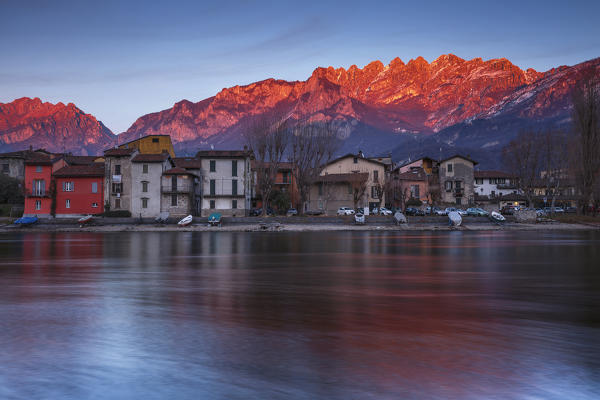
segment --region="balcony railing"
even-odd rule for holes
[[[51,197],[51,193],[50,190],[37,190],[33,189],[35,190],[29,190],[25,193],[27,197],[41,197],[39,198]]]
[[[176,194],[181,193],[183,194],[193,192],[193,189],[191,185],[179,185],[176,187],[174,187],[170,185],[166,186],[162,186],[161,191],[162,189],[162,193],[169,194]]]

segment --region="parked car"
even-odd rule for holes
[[[503,215],[512,215],[515,213],[516,207],[512,205],[507,205],[501,208],[500,212]]]
[[[467,212],[465,210],[461,209],[459,209],[455,210],[459,213],[459,215],[463,216],[467,215]]]
[[[286,213],[289,216],[293,216],[298,214],[298,211],[294,208],[289,208]]]
[[[354,215],[355,213],[356,212],[352,209],[348,207],[340,207],[337,212],[337,213],[338,216],[343,215]]]
[[[554,214],[560,214],[564,213],[564,209],[563,209],[560,207],[554,207],[554,209],[551,207],[546,207],[545,206],[544,211],[547,215],[553,214],[551,213],[554,212]]]
[[[423,216],[425,215],[425,211],[422,210],[417,208],[411,207],[407,207],[404,213],[409,216]]]
[[[427,215],[437,215],[437,212],[441,210],[437,207],[428,206],[427,208],[426,206],[424,213]]]
[[[322,215],[323,214],[323,210],[309,210],[305,212],[305,215],[314,216]]]
[[[490,214],[489,213],[481,208],[477,207],[471,207],[466,210],[467,215],[474,216],[487,216]]]
[[[575,213],[577,212],[577,208],[575,207],[566,207],[564,211],[566,213]]]
[[[441,215],[443,216],[448,214],[448,213],[447,209],[439,209],[439,208],[435,210],[435,215]]]
[[[381,207],[379,210],[378,214],[383,215],[391,215],[393,214],[392,211],[384,207]]]
[[[263,211],[263,209],[261,208],[254,208],[256,209],[251,209],[249,213],[250,216],[261,216]],[[268,207],[266,213],[268,215],[273,215],[274,213],[272,208]]]
[[[458,210],[456,208],[452,207],[447,207],[444,211],[444,215],[448,215],[451,212],[457,212]]]

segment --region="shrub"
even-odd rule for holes
[[[418,207],[422,205],[422,201],[416,198],[411,198],[406,202],[406,206],[409,207]]]

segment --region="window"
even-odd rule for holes
[[[118,164],[114,166],[114,174],[117,175],[121,175],[121,165],[118,165]]]
[[[97,202],[93,202],[92,204],[92,208],[98,208],[98,203]]]
[[[411,185],[410,192],[411,190],[411,197],[416,199],[420,198],[420,194],[419,185]]]
[[[147,174],[148,172],[148,164],[143,164],[142,167],[142,173]]]
[[[372,186],[371,189],[371,197],[375,199],[379,198],[378,197],[377,188],[376,186]]]
[[[210,160],[209,165],[209,171],[212,172],[216,172],[216,161],[214,160]]]
[[[462,197],[457,197],[456,200],[456,205],[461,205],[462,201]]]
[[[74,191],[74,182],[63,182],[62,187],[64,192],[70,192]]]
[[[177,191],[177,176],[175,175],[174,174],[171,178],[171,187],[172,191]]]
[[[122,193],[122,183],[112,183],[112,193]]]
[[[40,200],[36,200],[35,203],[35,210],[41,210],[41,202]]]
[[[373,178],[374,182],[378,182],[378,171],[373,171]]]
[[[232,209],[236,209],[238,208],[237,205],[237,200],[233,199],[235,200],[232,200]]]
[[[152,138],[152,143],[159,143],[159,138]]]
[[[461,188],[461,181],[455,181],[455,188],[456,190],[460,190]]]
[[[323,183],[322,183],[318,185],[318,195],[321,196],[323,195]]]
[[[177,194],[173,194],[172,196],[171,194],[171,205],[172,207],[176,207],[178,204],[177,198]]]
[[[448,164],[447,167],[447,172],[449,173],[453,172],[453,164]]]
[[[447,191],[451,191],[452,189],[452,181],[446,181],[445,184],[445,190]]]
[[[121,208],[121,203],[120,199],[115,199],[115,208],[117,209]]]
[[[33,180],[33,190],[32,188],[33,195],[41,196],[45,196],[45,180]]]
[[[209,204],[210,208],[211,209],[215,209],[215,200],[210,200]]]
[[[2,165],[2,171],[4,174],[8,174],[9,172],[9,164],[5,164],[7,163],[3,164]]]
[[[42,166],[38,166],[40,165],[36,166],[36,171],[37,173],[41,173],[42,171]]]
[[[148,183],[149,182],[145,181],[140,182],[142,183],[142,192],[148,192]]]
[[[349,183],[347,186],[348,194],[352,195],[351,194],[353,193],[353,189],[351,184]]]
[[[98,182],[92,182],[91,187],[92,185],[91,189],[92,193],[97,193],[98,191]]]
[[[479,185],[483,184],[483,178],[476,178],[475,181],[475,183]]]
[[[353,158],[353,163],[356,164],[358,163],[358,158],[356,157]]]
[[[234,196],[238,194],[238,184],[237,186],[238,181],[236,180],[232,180],[232,195],[234,195]]]
[[[210,182],[210,195],[213,196],[215,195],[216,190],[216,181],[213,179],[211,179]]]
[[[141,199],[142,201],[142,208],[148,208],[148,198],[143,198]]]
[[[491,193],[491,197],[495,197],[496,194],[494,189],[493,191],[492,189]]]
[[[496,183],[499,184],[505,184],[506,182],[505,178],[498,178]]]
[[[232,160],[232,176],[234,177],[238,176],[237,173],[238,168],[237,167],[237,160]]]
[[[70,199],[66,199],[65,206],[65,208],[70,208]]]

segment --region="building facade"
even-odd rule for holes
[[[479,196],[487,196],[491,198],[498,196],[500,196],[517,193],[517,188],[514,182],[514,178],[508,173],[500,171],[474,171],[474,187],[475,193]]]
[[[201,202],[200,181],[197,176],[180,167],[175,167],[165,171],[161,178],[161,212],[167,212],[172,216],[182,217],[189,215],[199,216],[201,209]]]
[[[474,203],[474,166],[478,163],[468,158],[460,155],[456,155],[440,161],[438,170],[439,174],[440,195],[442,203],[461,205],[468,205]]]
[[[251,206],[251,170],[250,166],[251,154],[248,150],[208,150],[198,152],[196,158],[201,161],[202,169],[201,173],[202,179],[202,192],[201,211],[203,217],[215,212],[230,216],[246,216]]]
[[[100,214],[104,212],[104,174],[105,172],[103,163],[95,163],[88,165],[74,165],[66,166],[54,172],[53,175],[56,189],[55,196],[55,213],[56,217],[74,217],[91,214]]]
[[[52,180],[53,161],[51,156],[44,154],[36,154],[29,157],[24,162],[24,185],[25,189],[24,216],[30,216],[47,217],[51,216],[52,210],[52,197],[53,195]]]
[[[162,187],[161,186],[163,173],[173,167],[172,161],[168,153],[160,154],[136,154],[131,161],[131,213],[133,217],[147,218],[156,217],[160,214],[161,210]]]
[[[119,145],[118,149],[135,149],[142,154],[159,154],[166,152],[173,158],[175,155],[174,149],[169,135],[148,135]]]
[[[105,208],[114,211],[123,210],[132,212],[132,183],[131,179],[132,158],[139,153],[136,149],[109,149],[104,152],[105,177],[104,192]]]

